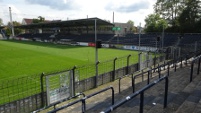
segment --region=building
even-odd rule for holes
[[[121,28],[119,29],[114,31],[116,36],[117,35],[123,36],[127,34],[128,33],[132,33],[131,29],[132,29],[133,26],[131,24],[127,23],[114,23],[114,26],[118,28]]]

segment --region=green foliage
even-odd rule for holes
[[[198,26],[200,19],[201,21],[201,1],[199,0],[157,0],[157,1],[154,6],[155,15],[158,14],[159,16],[164,18],[168,23],[168,27],[166,30],[166,32],[179,32],[183,33],[190,32],[201,32],[199,25]],[[154,32],[158,31],[154,25],[154,24],[150,26],[147,31],[151,31]]]
[[[170,25],[172,26],[176,26],[177,17],[182,13],[182,8],[184,7],[184,3],[182,2],[180,1],[182,0],[157,0],[157,1],[154,6],[155,13],[158,14],[163,17],[167,20],[168,20]]]
[[[147,15],[149,16],[145,18],[146,26],[145,24],[146,28],[145,26],[145,32],[161,32],[163,29],[164,27],[164,29],[167,28],[168,25],[167,24],[166,20],[165,20],[162,18],[161,18],[159,14],[149,14],[151,15]]]
[[[130,20],[129,19],[127,23],[130,24],[132,25],[130,26],[132,26],[129,30],[134,33],[135,32],[137,31],[136,27],[134,25],[134,21]]]
[[[186,7],[184,8],[182,13],[181,14],[179,18],[179,23],[181,27],[180,27],[182,32],[201,32],[199,29],[199,25],[197,28],[197,24],[199,24],[199,20],[201,20],[201,10],[200,1],[198,0],[187,0],[186,4],[185,2]]]
[[[45,21],[45,18],[41,16],[37,17],[39,18],[33,19],[33,23],[40,23]]]
[[[17,35],[21,33],[22,33],[23,30],[22,29],[16,28],[14,26],[14,31],[16,36]],[[6,35],[8,35],[8,36],[12,34],[11,28],[8,27],[4,30],[6,30]],[[16,26],[20,26],[21,24],[19,22],[15,21],[13,21],[13,25]],[[8,22],[7,26],[12,26],[10,22]]]

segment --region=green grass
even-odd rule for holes
[[[94,76],[95,70],[94,64],[95,62],[95,48],[93,47],[72,46],[66,45],[58,45],[50,43],[31,42],[25,41],[0,41],[0,84],[0,104],[8,102],[35,94],[40,92],[40,79],[39,75],[43,72],[48,73],[58,72],[63,70],[72,69],[75,64],[78,68],[76,70],[80,80],[89,77]],[[98,50],[98,58],[100,62],[98,69],[99,69],[99,74],[111,71],[113,68],[113,62],[109,61],[116,57],[118,58],[116,62],[116,69],[126,65],[126,58],[129,54],[133,55],[130,58],[130,65],[137,62],[137,56],[138,52],[134,51],[102,48]],[[84,65],[88,65],[84,67]]]
[[[47,43],[33,42],[11,41],[0,41],[0,63],[1,61],[0,69],[0,73],[1,79],[10,79],[24,76],[29,75],[40,74],[43,72],[47,73],[59,71],[64,70],[71,68],[75,65],[77,66],[81,66],[94,63],[95,61],[95,49],[92,47],[71,46],[63,45],[58,45]],[[106,60],[110,60],[115,58],[116,57],[120,57],[125,56],[131,54],[136,54],[138,53],[134,51],[122,50],[109,49],[103,48],[98,50],[99,55],[98,56],[99,61],[102,62]]]

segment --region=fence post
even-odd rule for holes
[[[139,53],[138,56],[138,70],[141,70],[141,54],[143,53]]]
[[[140,111],[138,112],[143,113],[144,101],[144,91],[142,91],[140,95]]]
[[[150,82],[150,70],[148,70],[148,75],[147,84],[151,83]]]
[[[131,56],[132,55],[128,55],[127,58],[127,64],[126,71],[126,75],[129,74],[129,59]]]
[[[191,69],[190,78],[190,82],[192,82],[193,71],[194,65],[194,61],[192,61],[191,65]]]
[[[161,78],[161,69],[159,68],[161,68],[159,64],[158,65],[158,70],[159,78]]]
[[[176,63],[177,61],[175,59],[174,66],[174,70],[176,73],[176,67],[177,67]]]
[[[186,58],[185,61],[186,59],[185,65],[187,65],[188,54],[186,54]]]
[[[144,71],[142,69],[141,73],[142,77],[142,81],[144,81]]]
[[[86,98],[85,96],[82,100],[82,113],[85,113],[86,109],[86,105],[85,98]]]
[[[154,60],[154,73],[155,71],[156,59],[156,53],[155,51]]]
[[[166,67],[166,63],[165,60],[163,66],[164,64],[164,70],[166,70],[165,65]]]
[[[200,68],[201,58],[200,56],[198,63],[197,76],[199,74]]]
[[[167,106],[167,102],[168,90],[168,85],[169,81],[167,76],[165,79],[165,89],[164,102],[164,108],[168,107]]]
[[[168,64],[168,77],[169,75],[170,66],[168,62]]]
[[[182,58],[181,56],[180,63],[181,61],[180,68],[182,68]]]
[[[135,80],[136,76],[134,76],[133,81],[133,94],[135,91]]]
[[[134,89],[134,82],[133,73],[132,75],[132,79],[131,77],[132,82],[132,86],[133,92],[133,94],[135,90]]]
[[[74,66],[72,70],[72,82],[71,80],[72,84],[71,82],[72,86],[72,94],[71,92],[72,96],[75,96],[75,72],[76,66]]]
[[[113,68],[112,77],[112,81],[116,80],[115,79],[115,67],[117,66],[115,66],[117,58],[117,56],[113,61]]]
[[[112,91],[112,105],[114,105],[114,89],[115,88],[111,87]]]
[[[119,95],[121,91],[120,85],[121,87],[121,81],[122,77],[120,77],[119,80]]]
[[[146,58],[147,66],[145,67],[149,67],[150,60],[149,57],[150,51],[148,51],[147,54]]]
[[[43,82],[44,84],[43,78],[45,74],[43,73],[45,72],[43,72],[40,77],[41,85],[41,108],[45,106],[45,104],[44,99],[45,101],[44,96],[44,87],[42,86],[44,86]]]
[[[101,62],[97,61],[95,65],[96,65],[96,71],[95,82],[95,86],[97,89],[98,85],[98,64]]]

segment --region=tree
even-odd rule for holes
[[[134,25],[134,21],[130,20],[129,19],[127,23],[131,25],[130,29],[128,29],[132,32],[136,32],[137,30],[135,26]]]
[[[196,30],[200,28],[198,27],[197,29],[197,25],[201,19],[201,1],[199,0],[187,0],[187,2],[185,4],[186,7],[183,10],[178,20],[179,20],[180,28],[182,32],[198,32],[199,30],[198,31]]]
[[[145,19],[145,24],[146,22],[145,27],[145,32],[162,32],[163,28],[166,29],[168,25],[166,20],[162,18],[161,18],[159,14],[152,14],[148,15]]]
[[[10,29],[11,23],[9,21],[7,25],[8,27],[6,29],[6,35],[8,35],[8,36],[12,34],[12,32],[11,27]],[[14,26],[14,31],[16,36],[17,35],[21,33],[22,33],[23,30],[22,29],[16,28]],[[19,22],[15,21],[13,21],[13,25],[16,26],[20,26],[21,24]]]
[[[177,26],[178,20],[177,20],[179,15],[181,14],[184,7],[185,7],[185,2],[188,0],[182,0],[182,3],[181,0],[157,0],[157,1],[154,6],[155,13],[159,14],[161,16],[165,19],[168,20],[169,24],[173,26]]]
[[[33,23],[40,23],[45,21],[45,18],[41,16],[37,16],[39,17],[35,19],[33,19]]]

